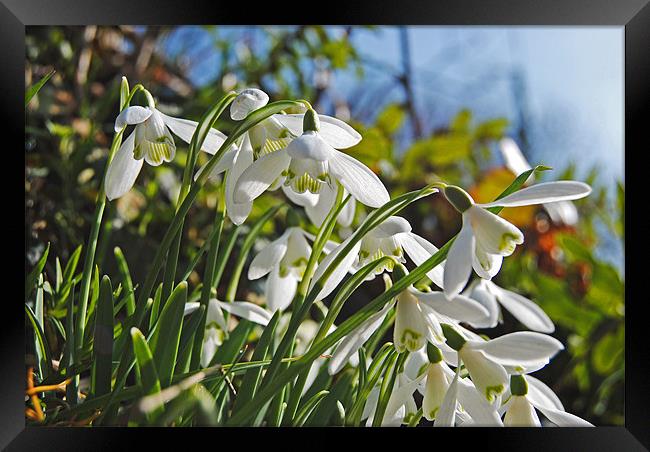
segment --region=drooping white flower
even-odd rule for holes
[[[221,345],[223,332],[227,332],[227,326],[223,310],[234,315],[261,325],[266,326],[271,319],[272,314],[255,304],[243,301],[225,302],[213,298],[209,300],[207,311],[204,336],[200,362],[203,367],[207,367],[212,359],[218,347]],[[184,315],[188,315],[195,311],[200,306],[200,302],[190,302],[185,304]]]
[[[552,333],[555,329],[552,321],[540,307],[530,300],[514,292],[501,288],[491,281],[480,278],[470,284],[463,294],[468,297],[479,302],[489,311],[490,315],[483,323],[467,322],[472,326],[478,328],[491,328],[496,326],[500,320],[501,312],[500,305],[507,310],[524,325],[531,330],[546,333]]]
[[[512,171],[516,176],[532,168],[518,146],[515,141],[507,137],[499,141],[499,148],[504,159],[506,167]],[[555,223],[570,225],[575,225],[578,221],[578,212],[574,204],[569,201],[560,201],[553,203],[544,203],[543,206],[551,219]],[[534,174],[531,174],[527,182],[531,182],[534,180]]]
[[[251,202],[277,181],[291,187],[294,192],[301,193],[308,191],[312,193],[319,193],[324,184],[329,184],[332,189],[337,181],[356,199],[371,207],[379,207],[390,199],[387,191],[377,176],[364,165],[348,155],[337,150],[355,145],[361,140],[360,135],[348,125],[337,119],[318,115],[312,110],[308,110],[303,116],[303,130],[301,135],[294,139],[284,148],[262,156],[243,172],[235,186],[234,201],[238,203]],[[274,115],[277,120],[287,126],[295,125],[297,117],[293,115]],[[290,117],[291,121],[286,121],[286,117]]]
[[[148,107],[134,106],[127,107],[117,116],[114,127],[116,132],[120,132],[128,125],[135,125],[135,129],[123,142],[108,167],[105,179],[105,191],[109,201],[122,196],[131,189],[142,167],[144,161],[153,166],[158,166],[164,162],[172,161],[175,155],[176,147],[171,132],[186,142],[190,142],[198,123],[194,121],[168,116],[156,109],[154,101],[150,94],[145,91],[149,103]],[[214,129],[210,129],[201,149],[206,152],[213,154],[217,151],[226,138],[224,134]]]
[[[520,190],[492,203],[475,204],[470,195],[461,188],[450,185],[444,188],[444,194],[450,202],[462,215],[462,228],[449,249],[443,280],[445,293],[451,296],[460,293],[467,283],[473,268],[480,277],[490,279],[499,272],[504,257],[512,254],[518,244],[523,243],[524,238],[522,232],[516,227],[501,217],[488,211],[489,207],[514,207],[577,199],[587,196],[592,190],[586,183],[572,181],[557,181],[537,184]]]
[[[462,330],[447,324],[442,324],[442,328],[447,341],[447,345],[457,351],[459,358],[465,365],[475,386],[488,401],[493,402],[496,398],[504,393],[508,384],[508,373],[525,372],[538,369],[546,365],[551,357],[564,348],[561,342],[548,335],[535,332],[518,332],[507,334],[491,340],[482,340],[476,337],[469,340]]]
[[[422,237],[412,232],[410,223],[402,217],[392,216],[370,231],[358,242],[354,246],[329,277],[319,294],[319,298],[324,298],[335,289],[348,272],[355,272],[365,265],[383,256],[392,256],[396,262],[405,262],[404,253],[417,265],[420,265],[439,250],[435,246]],[[315,273],[313,281],[317,281],[327,267],[352,239],[349,237],[324,258]],[[427,276],[439,287],[443,287],[443,280],[444,262],[427,272]],[[392,271],[393,264],[389,263],[384,266],[375,270],[375,274],[380,274],[385,270]],[[372,279],[373,275],[368,278]]]
[[[594,427],[591,423],[566,411],[558,397],[549,387],[539,380],[529,375],[512,375],[510,382],[510,397],[498,411],[505,412],[504,425],[522,427],[542,427],[536,411],[540,411],[549,421],[558,426],[565,427]]]
[[[253,259],[248,271],[248,280],[254,280],[269,274],[266,284],[266,299],[267,307],[273,312],[286,309],[294,298],[298,283],[302,277],[307,265],[311,250],[305,231],[297,227],[290,227],[280,237],[263,248]]]
[[[414,352],[424,347],[427,342],[440,343],[444,342],[440,321],[461,321],[478,320],[488,315],[487,310],[474,301],[460,295],[450,301],[440,292],[421,292],[410,285],[393,300],[385,305],[380,311],[371,316],[343,339],[339,344],[330,360],[328,370],[332,375],[340,371],[349,360],[380,326],[390,310],[395,306],[396,310],[393,334],[393,342],[397,351],[402,352],[406,350]],[[404,268],[402,272],[407,273]]]

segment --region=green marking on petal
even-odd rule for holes
[[[502,393],[503,392],[505,388],[502,384],[499,385],[486,387],[486,397],[490,402],[494,401],[495,397]]]
[[[419,340],[422,336],[421,334],[413,330],[406,328],[402,333],[401,337],[401,341],[406,347],[410,351],[416,351],[419,347]]]
[[[516,241],[519,237],[517,235],[510,233],[506,233],[502,235],[500,244],[499,248],[501,252],[505,252],[512,253],[516,247]]]

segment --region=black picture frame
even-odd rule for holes
[[[3,141],[13,136],[15,145],[4,147],[4,157],[18,160],[24,126],[25,25],[131,24],[241,24],[253,21],[269,24],[319,23],[328,24],[495,25],[530,25],[619,26],[625,28],[625,122],[626,242],[634,245],[625,248],[626,288],[626,336],[625,427],[600,427],[593,429],[469,429],[431,433],[404,429],[390,430],[391,440],[405,434],[421,436],[422,441],[444,440],[465,446],[467,441],[477,441],[476,445],[521,450],[643,450],[650,445],[650,380],[647,376],[647,347],[644,332],[648,327],[643,315],[643,307],[648,301],[640,279],[633,274],[636,259],[641,261],[648,248],[642,237],[648,232],[647,222],[642,216],[644,168],[640,161],[648,148],[645,118],[650,107],[650,7],[647,0],[574,0],[570,1],[528,0],[385,1],[325,2],[304,1],[295,4],[271,2],[260,4],[201,0],[182,3],[169,1],[85,0],[0,0],[1,61],[0,82]],[[3,314],[11,319],[0,332],[1,380],[0,445],[8,450],[35,450],[39,447],[56,450],[124,449],[124,445],[151,447],[150,438],[154,436],[163,441],[172,434],[168,429],[134,429],[102,428],[98,429],[26,428],[24,421],[24,334],[23,309],[12,290],[3,289]],[[187,437],[195,440],[199,437],[217,438],[218,447],[230,447],[229,440],[244,438],[249,442],[270,433],[220,434],[194,428]],[[10,197],[21,185],[17,162],[14,170],[5,171],[3,179],[6,197]],[[21,245],[16,241],[5,248],[5,261],[18,262]],[[300,438],[302,447],[309,447],[316,438],[330,439],[328,434]],[[20,208],[18,199],[13,213],[4,216],[17,222]],[[388,433],[372,431],[367,437],[381,438]],[[286,432],[276,438],[288,445]],[[5,271],[20,273],[19,264]],[[6,168],[14,168],[13,163],[5,161]],[[17,273],[15,287],[21,287]],[[355,429],[345,429],[355,433],[362,433]],[[4,225],[11,230],[9,220]]]

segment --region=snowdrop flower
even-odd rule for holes
[[[558,426],[565,427],[593,427],[593,425],[579,417],[566,412],[558,397],[549,387],[539,380],[529,375],[511,375],[510,380],[510,388],[511,396],[499,411],[505,411],[504,425],[509,426],[534,427],[541,427],[541,423],[535,410],[540,411],[549,421]]]
[[[446,419],[456,418],[463,419],[464,423],[480,426],[503,426],[501,419],[495,407],[489,404],[486,400],[477,390],[469,378],[460,378],[454,385],[455,373],[449,366],[457,367],[458,363],[455,351],[444,343],[436,345],[428,342],[427,347],[410,354],[405,363],[405,373],[409,378],[414,379],[421,375],[425,376],[417,390],[423,395],[422,407],[423,415],[427,420],[437,420],[435,425],[442,426]],[[446,397],[448,398],[447,407],[448,412],[441,412]],[[451,425],[451,419],[446,421]],[[452,394],[447,393],[451,388]],[[440,412],[441,419],[437,419]]]
[[[530,300],[514,292],[501,288],[491,281],[480,278],[471,283],[463,294],[468,297],[481,303],[490,313],[489,317],[483,322],[467,322],[472,326],[476,328],[493,328],[500,322],[501,314],[500,305],[507,310],[524,325],[531,330],[546,333],[552,333],[555,329],[552,321],[540,307]]]
[[[404,252],[416,265],[420,265],[439,250],[435,246],[422,237],[412,232],[410,223],[402,217],[392,216],[366,234],[351,250],[332,273],[321,290],[319,297],[323,298],[330,294],[338,285],[348,272],[355,272],[367,264],[383,256],[392,256],[396,262],[405,262]],[[317,281],[328,266],[347,244],[352,237],[349,237],[324,258],[314,275],[313,282]],[[444,262],[427,272],[427,276],[439,287],[443,287],[443,276]],[[375,270],[375,274],[380,274],[385,270],[392,271],[393,264],[389,263],[384,266]],[[369,279],[375,277],[371,275]]]
[[[233,200],[238,203],[251,202],[279,179],[283,177],[283,184],[289,186],[295,193],[319,193],[323,185],[328,184],[332,189],[337,181],[356,199],[370,207],[379,207],[390,199],[387,191],[377,176],[367,167],[353,158],[335,148],[347,148],[359,142],[361,138],[357,132],[345,123],[334,118],[319,116],[311,108],[303,116],[303,131],[300,136],[292,140],[286,148],[262,156],[243,172],[236,184]],[[283,121],[282,117],[292,115],[277,115],[276,119]],[[321,134],[321,122],[329,126],[323,128]]]
[[[440,292],[421,292],[410,285],[393,300],[385,305],[380,311],[371,316],[343,339],[337,347],[329,363],[328,370],[332,375],[340,371],[348,361],[381,325],[386,316],[392,308],[396,307],[393,342],[397,351],[402,352],[406,350],[414,352],[424,347],[427,341],[438,343],[444,342],[440,321],[447,321],[451,319],[459,321],[478,321],[489,314],[483,306],[474,301],[460,295],[450,301]],[[396,280],[409,272],[400,264],[395,267]]]
[[[499,141],[499,147],[505,162],[506,167],[516,175],[518,175],[532,168],[514,140],[506,137]],[[574,204],[569,201],[561,201],[559,202],[542,204],[544,208],[553,222],[569,225],[575,225],[578,220],[578,212]],[[529,181],[534,181],[534,174],[530,175]]]
[[[128,125],[135,125],[135,129],[124,141],[116,153],[107,170],[105,181],[105,191],[109,201],[122,196],[131,189],[142,167],[144,161],[153,166],[158,166],[165,162],[171,162],[175,155],[176,147],[171,132],[186,142],[190,142],[198,123],[194,121],[168,116],[156,109],[154,100],[150,93],[145,90],[149,105],[147,107],[135,106],[126,107],[117,117],[114,128],[116,132],[120,132]],[[214,129],[210,129],[201,149],[206,152],[213,154],[217,151],[226,138],[224,134]]]
[[[222,344],[222,332],[227,332],[227,326],[223,310],[234,315],[261,325],[266,326],[271,319],[272,315],[261,307],[255,304],[243,301],[223,302],[214,298],[209,300],[206,317],[205,330],[200,362],[203,367],[208,367],[217,349]],[[200,306],[200,302],[190,302],[185,304],[184,315],[188,315],[195,311]]]
[[[466,339],[459,330],[448,324],[442,324],[442,329],[449,346],[457,351],[459,359],[464,363],[475,386],[488,401],[492,402],[505,392],[508,381],[508,370],[512,373],[530,371],[539,369],[548,363],[551,357],[564,348],[559,341],[550,336],[534,332],[517,332],[508,334],[489,340]]]
[[[449,185],[443,189],[447,199],[462,215],[462,227],[448,253],[443,280],[445,293],[452,296],[461,292],[470,277],[473,268],[481,278],[490,279],[499,272],[504,257],[512,254],[518,244],[523,243],[524,238],[522,232],[516,227],[501,217],[488,211],[487,208],[499,206],[504,207],[514,207],[582,198],[591,193],[591,188],[585,183],[573,181],[558,181],[538,184],[522,189],[494,202],[483,204],[476,204],[469,194],[457,186]]]
[[[286,309],[294,298],[298,284],[306,268],[311,251],[305,231],[298,227],[290,227],[277,239],[261,250],[253,259],[248,271],[248,280],[254,280],[269,274],[266,285],[266,302],[269,309],[273,312]]]

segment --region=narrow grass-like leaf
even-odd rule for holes
[[[306,420],[312,412],[329,392],[326,390],[322,390],[310,398],[305,404],[298,412],[296,418],[294,422],[294,426],[302,426]]]
[[[394,386],[403,363],[408,355],[408,353],[403,353],[401,354],[392,356],[384,374],[376,409],[372,424],[372,426],[377,427],[381,426],[383,421],[390,398],[393,392]]]
[[[68,299],[66,321],[66,341],[64,347],[62,362],[66,369],[66,371],[74,365],[75,361],[75,342],[74,307],[74,288],[73,286]],[[76,376],[66,388],[66,398],[67,402],[73,405],[77,403],[78,376]]]
[[[243,379],[234,402],[232,412],[236,412],[239,408],[252,399],[256,391],[262,372],[262,367],[246,373]],[[280,311],[276,311],[263,332],[256,346],[250,361],[260,361],[265,359],[268,353],[280,316]]]
[[[133,347],[136,363],[140,371],[142,395],[148,395],[161,392],[161,385],[155,363],[151,351],[143,334],[135,326],[130,332],[132,339]],[[156,407],[151,413],[147,413],[147,418],[152,419],[164,411],[162,407]]]
[[[55,69],[51,69],[50,71],[37,82],[28,88],[25,93],[25,106],[27,106],[31,100],[49,80],[54,74],[56,72]]]
[[[348,394],[352,389],[352,383],[354,376],[354,372],[349,369],[340,374],[339,378],[333,385],[329,392],[313,411],[311,415],[304,423],[305,426],[317,427],[318,426],[325,426],[329,424],[332,417],[337,414],[338,409],[337,402],[346,398]]]
[[[217,265],[212,282],[212,287],[218,287],[226,265],[229,259],[240,232],[241,230],[239,226],[232,227],[225,239],[225,243],[220,245],[219,253],[217,259]]]
[[[178,348],[180,340],[184,308],[187,301],[187,283],[181,281],[173,291],[165,305],[161,313],[156,330],[151,337],[150,344],[161,385],[164,387],[170,385],[178,352]]]
[[[78,264],[82,249],[82,245],[79,245],[70,257],[64,269],[63,274],[63,281],[67,283],[72,280]]]
[[[179,351],[177,363],[174,373],[179,374],[186,373],[189,369],[190,360],[194,347],[193,340],[200,325],[206,310],[206,306],[199,306],[199,308],[188,317],[190,318],[186,318],[183,323],[179,345]]]
[[[120,247],[114,247],[114,253],[124,288],[128,295],[126,302],[126,311],[128,316],[131,316],[135,311],[135,296],[133,292],[133,285],[128,265],[125,257]]]
[[[35,286],[37,279],[42,272],[46,262],[49,253],[50,245],[49,241],[48,244],[33,270],[29,274],[26,279],[25,284],[25,301],[30,296]]]
[[[105,275],[102,279],[100,292],[95,319],[94,337],[93,346],[93,362],[91,382],[91,394],[99,396],[109,393],[111,389],[112,368],[113,336],[114,319],[113,314],[113,295],[111,283],[109,277]]]
[[[36,316],[29,306],[25,303],[25,311],[34,331],[35,337],[36,349],[40,359],[41,365],[41,378],[46,378],[53,373],[51,361],[51,350],[46,336],[38,321]]]
[[[149,327],[150,330],[156,322],[160,311],[160,307],[162,295],[162,282],[157,288],[154,295],[153,302],[150,314]]]

